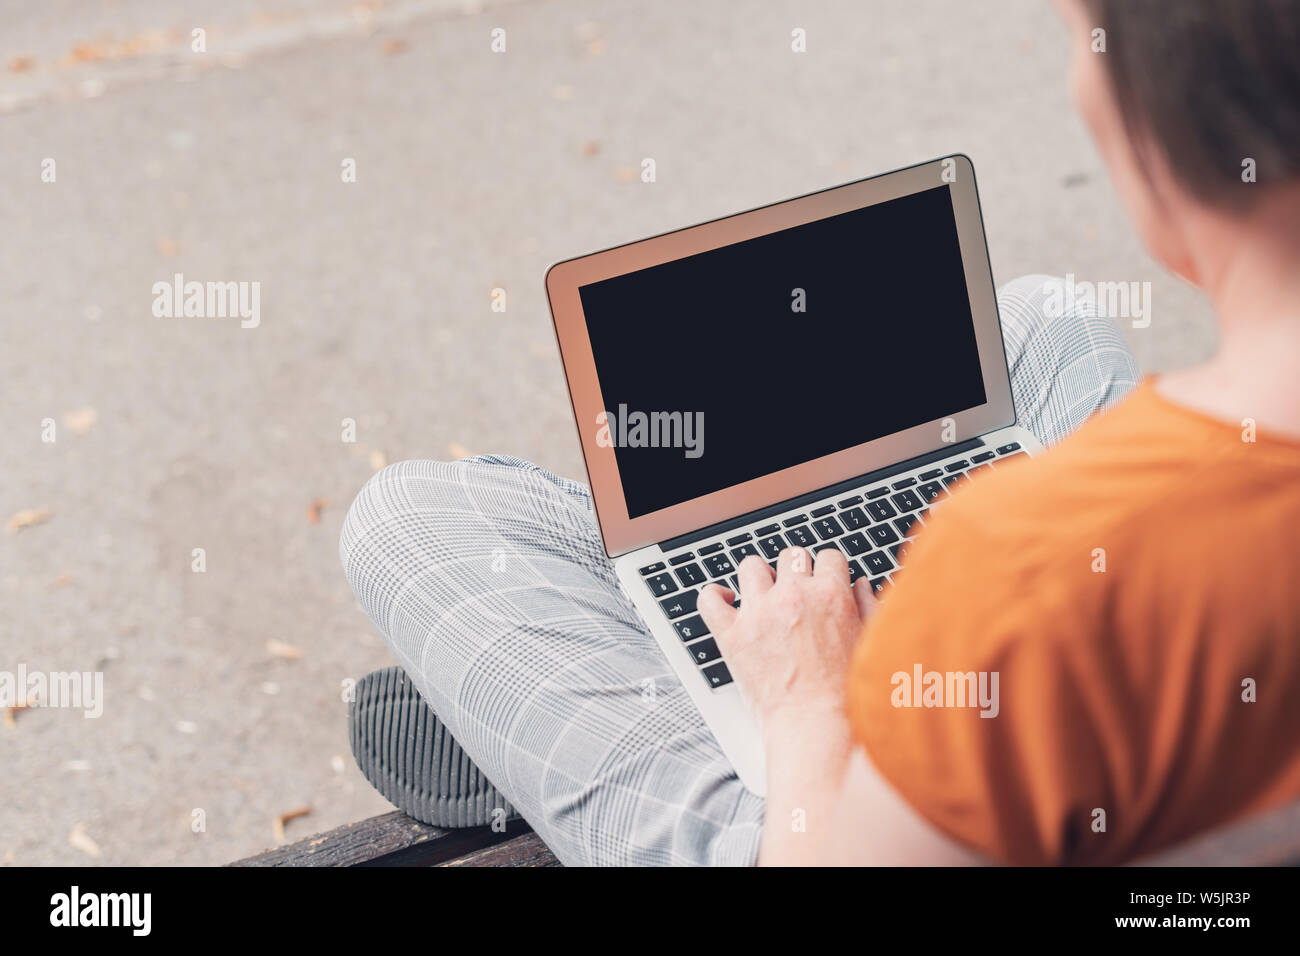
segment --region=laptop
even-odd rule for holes
[[[853,576],[882,594],[907,572],[906,547],[963,484],[1018,457],[1042,451],[1031,434],[1017,426],[972,163],[957,154],[557,263],[547,273],[546,286],[602,538],[620,582],[746,787],[765,793],[761,736],[713,636],[695,608],[700,589],[713,581],[739,592],[736,567],[755,553],[774,565],[783,547],[841,550]]]

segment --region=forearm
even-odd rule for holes
[[[828,705],[824,710],[774,718],[764,727],[767,786],[765,821],[759,857],[759,866],[796,866],[817,864],[831,828],[834,811],[852,748],[849,725],[841,707]]]

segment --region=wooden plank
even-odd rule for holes
[[[336,867],[341,866],[430,866],[508,841],[531,831],[523,821],[512,821],[503,832],[493,832],[491,828],[441,829],[418,822],[398,810],[390,813],[340,827],[227,865],[234,866]]]
[[[488,848],[475,851],[461,857],[443,862],[438,866],[505,867],[557,867],[562,865],[537,834],[532,831]]]
[[[1138,861],[1136,865],[1149,866],[1205,867],[1212,866],[1300,866],[1300,801],[1274,811],[1246,819],[1193,838],[1159,854]]]

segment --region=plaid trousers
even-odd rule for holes
[[[757,856],[764,812],[763,801],[743,787],[619,584],[598,535],[587,487],[515,457],[483,456],[452,462],[413,460],[386,466],[366,483],[346,516],[340,544],[342,564],[359,601],[434,712],[481,769],[566,865],[750,865]],[[1075,307],[1058,317],[1047,314],[1046,276],[1025,276],[999,289],[999,307],[1018,420],[1046,444],[1057,442],[1094,412],[1122,397],[1138,381],[1137,363],[1112,320]]]

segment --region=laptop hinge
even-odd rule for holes
[[[659,542],[661,549],[670,551],[703,539],[724,534],[728,531],[801,506],[875,482],[984,445],[980,438],[973,438],[852,478],[848,479],[718,523]]]

